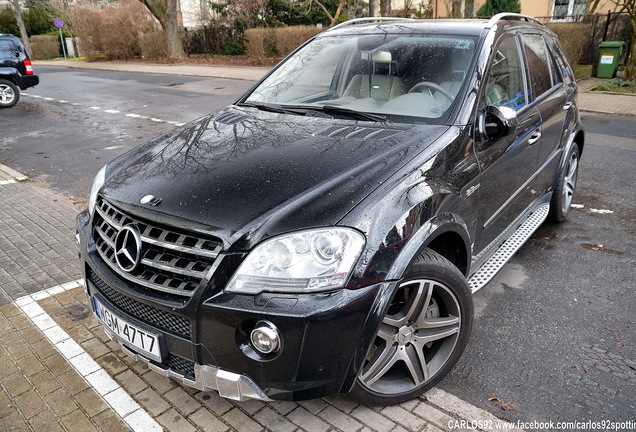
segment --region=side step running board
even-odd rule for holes
[[[516,252],[538,228],[546,220],[549,210],[549,204],[545,204],[537,208],[530,216],[498,249],[489,260],[484,263],[481,267],[468,281],[469,287],[473,294],[482,288],[494,277]]]

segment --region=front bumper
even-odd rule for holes
[[[124,352],[135,360],[145,362],[150,369],[166,377],[172,378],[177,380],[188,386],[204,391],[210,391],[215,390],[223,397],[230,399],[241,401],[249,399],[258,399],[266,401],[271,400],[249,377],[222,370],[212,366],[195,364],[194,372],[196,376],[194,380],[187,378],[181,374],[170,369],[165,369],[158,366],[150,360],[143,356],[138,354],[131,350],[118,340],[114,338],[114,335],[105,328],[106,334],[113,340],[120,343],[120,347]]]
[[[88,213],[84,212],[77,217],[79,251],[85,272],[88,297],[97,296],[101,302],[131,323],[161,336],[164,356],[161,362],[147,358],[122,344],[123,349],[134,358],[148,363],[149,367],[165,376],[175,378],[187,385],[204,391],[215,390],[227,398],[241,400],[247,398],[286,400],[304,400],[349,391],[380,323],[381,301],[392,287],[392,283],[383,283],[356,290],[342,290],[330,293],[297,295],[281,294],[240,295],[225,293],[218,284],[219,279],[227,280],[237,263],[228,258],[217,266],[213,277],[206,279],[193,296],[178,303],[161,296],[156,296],[120,277],[108,268],[97,253],[90,234]],[[264,355],[255,350],[249,340],[250,331],[260,320],[267,320],[277,327],[282,339],[282,349],[274,354]],[[224,272],[225,278],[216,277]]]

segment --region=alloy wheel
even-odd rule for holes
[[[365,361],[359,380],[362,385],[379,394],[392,395],[407,392],[422,386],[438,372],[450,359],[460,334],[461,318],[459,302],[451,289],[438,281],[426,279],[405,281],[399,288],[380,327],[374,343]]]

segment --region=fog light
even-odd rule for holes
[[[278,351],[280,348],[281,343],[278,329],[271,323],[267,321],[259,321],[251,332],[250,337],[252,344],[256,350],[264,354],[269,354]]]

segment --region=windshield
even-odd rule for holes
[[[305,46],[277,69],[248,96],[244,103],[259,107],[316,110],[332,114],[352,112],[375,114],[396,121],[415,121],[427,123],[441,123],[445,120],[466,77],[469,65],[475,50],[475,39],[468,37],[458,37],[442,35],[383,35],[369,35],[321,37]]]

